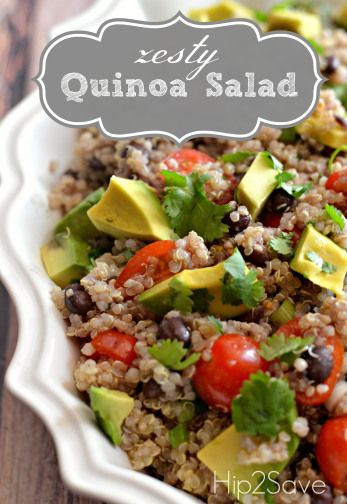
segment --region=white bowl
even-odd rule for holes
[[[74,491],[111,503],[124,504],[177,504],[191,504],[198,501],[189,495],[146,475],[131,470],[127,457],[119,448],[114,448],[95,424],[93,413],[80,398],[73,384],[72,369],[77,357],[77,349],[65,336],[64,323],[50,300],[51,283],[42,267],[39,254],[40,246],[50,237],[57,216],[48,210],[47,199],[48,192],[72,156],[75,132],[52,121],[42,110],[37,92],[34,92],[12,111],[3,121],[0,128],[0,213],[2,221],[0,229],[0,267],[3,280],[16,306],[19,320],[19,334],[17,348],[6,375],[6,384],[13,393],[34,409],[47,426],[55,441],[62,478],[67,486]],[[99,0],[92,8],[78,17],[56,27],[51,36],[75,29],[96,31],[104,20],[114,17],[159,20],[167,19],[180,9],[185,13],[190,6],[212,4],[215,0]],[[53,175],[47,170],[50,160],[59,160],[59,171]]]

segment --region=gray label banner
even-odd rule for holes
[[[324,80],[320,74],[318,56],[306,40],[289,32],[274,32],[263,34],[257,24],[248,20],[231,20],[219,23],[194,23],[179,13],[166,23],[153,23],[119,19],[108,21],[101,26],[98,33],[74,32],[63,34],[49,43],[42,54],[40,72],[36,80],[39,86],[41,103],[48,115],[61,124],[73,127],[96,125],[106,136],[117,139],[152,135],[167,136],[179,143],[200,135],[245,139],[253,137],[262,124],[283,127],[295,126],[311,114],[318,101],[320,86]]]

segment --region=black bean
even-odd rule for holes
[[[142,391],[145,397],[149,399],[154,399],[159,397],[161,393],[161,387],[154,379],[150,379],[148,382],[144,383],[142,387]]]
[[[244,255],[245,260],[257,266],[261,267],[265,266],[266,262],[266,261],[270,260],[270,258],[268,250],[264,247],[261,250],[255,249],[253,251],[250,255]]]
[[[316,491],[311,490],[310,494],[311,498],[311,504],[332,504],[333,502],[333,497],[331,489],[327,484],[326,486],[323,492],[324,493],[321,493],[323,488],[322,488],[321,484],[314,490]]]
[[[70,176],[75,179],[78,179],[78,175],[77,172],[72,169],[69,169],[65,171],[64,175]]]
[[[65,289],[65,306],[73,313],[80,315],[84,315],[94,307],[94,305],[90,296],[79,283],[69,284]],[[72,295],[68,295],[70,290],[74,291]]]
[[[325,57],[325,64],[324,66],[323,73],[326,77],[332,74],[338,69],[340,65],[340,61],[339,60],[336,56],[332,55]]]
[[[89,161],[90,168],[91,167],[93,170],[98,171],[104,171],[106,168],[106,166],[98,159],[94,157]]]
[[[272,194],[267,204],[267,210],[274,212],[283,213],[289,210],[293,207],[295,200],[294,198],[282,189],[276,189]]]
[[[224,221],[229,227],[229,232],[231,235],[235,235],[240,232],[247,228],[250,222],[250,215],[248,214],[239,216],[239,220],[235,222],[230,218],[230,214],[229,213]]]
[[[317,384],[322,383],[328,378],[332,370],[333,366],[333,358],[332,351],[329,347],[323,346],[315,346],[309,351],[303,353],[301,357],[307,362],[308,366],[305,372],[305,376],[310,380]]]
[[[126,158],[128,157],[129,153],[129,146],[125,146],[122,150],[121,149],[120,156],[125,159]]]
[[[177,317],[165,318],[160,322],[159,326],[158,335],[158,339],[170,339],[172,340],[176,339],[184,343],[188,343],[190,340],[190,330],[185,324],[181,317]]]

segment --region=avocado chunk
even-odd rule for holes
[[[104,189],[102,187],[90,194],[82,201],[62,218],[57,224],[54,230],[55,234],[63,233],[68,228],[73,235],[85,240],[101,236],[102,232],[98,231],[89,218],[87,214],[88,210],[99,201],[104,193]]]
[[[319,117],[319,113],[315,112],[314,111],[313,115],[297,126],[297,130],[299,134],[304,136],[313,138],[324,145],[335,149],[341,147],[347,143],[347,131],[344,127],[337,124],[333,126],[325,124],[323,120]]]
[[[120,445],[121,441],[121,430],[122,424],[134,407],[134,399],[127,394],[127,393],[116,390],[112,390],[102,387],[91,386],[90,393],[91,406],[96,416],[98,422],[104,432],[111,440],[114,445]]]
[[[235,306],[230,304],[223,304],[221,294],[222,280],[225,273],[223,261],[215,266],[204,268],[183,271],[145,291],[140,295],[138,299],[145,307],[162,316],[169,311],[173,309],[171,294],[170,282],[174,279],[176,279],[194,292],[203,289],[207,289],[209,295],[213,297],[209,305],[208,313],[222,317],[233,317],[244,313],[249,310],[246,306],[242,305]]]
[[[253,11],[247,7],[237,2],[229,0],[224,0],[217,4],[205,8],[193,9],[188,12],[188,17],[195,21],[200,22],[215,22],[233,18],[245,18],[252,19],[255,17]]]
[[[343,2],[341,5],[341,6],[337,11],[334,17],[335,21],[338,25],[342,27],[347,28],[347,2]]]
[[[327,237],[318,232],[312,225],[308,225],[303,232],[297,245],[294,257],[289,266],[295,271],[301,274],[315,284],[330,290],[336,294],[341,294],[343,290],[344,280],[347,270],[347,252]]]
[[[70,283],[83,277],[87,272],[87,268],[90,263],[89,254],[90,246],[79,238],[68,232],[57,234],[54,239],[41,247],[41,258],[47,273],[53,282],[63,288]]]
[[[322,24],[320,16],[317,14],[296,10],[274,10],[269,14],[267,30],[269,31],[276,30],[286,30],[294,32],[306,38],[316,39],[322,32]]]
[[[264,208],[264,207],[268,198],[277,185],[276,177],[279,172],[274,168],[271,160],[266,153],[263,152],[258,154],[239,184],[237,191],[237,198],[239,202],[247,207],[254,221]]]
[[[229,481],[229,492],[237,499],[241,502],[249,502],[248,495],[255,491],[260,481],[259,477],[263,478],[262,474],[268,474],[274,471],[279,473],[286,467],[296,451],[300,442],[296,435],[291,434],[291,439],[288,444],[288,459],[282,462],[263,464],[241,465],[238,461],[238,455],[241,449],[242,434],[236,431],[235,426],[231,425],[219,435],[198,452],[197,456],[199,460],[205,464],[211,471],[215,472],[217,480],[223,480],[227,483]],[[249,488],[250,492],[246,495],[248,491],[248,485],[244,482],[249,482],[250,486]],[[271,475],[274,480],[276,475]],[[260,473],[255,473],[255,471],[260,471]]]
[[[116,238],[122,237],[135,238],[146,241],[173,239],[175,236],[173,231],[170,227],[166,216],[160,204],[160,201],[153,188],[141,181],[137,180],[133,180],[112,176],[108,188],[98,203],[90,208],[87,213],[89,218],[97,229]]]

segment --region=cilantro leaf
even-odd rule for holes
[[[165,366],[170,369],[178,371],[185,369],[198,361],[200,357],[200,353],[192,353],[189,357],[184,360],[181,360],[184,358],[188,351],[187,349],[183,347],[183,343],[175,339],[173,340],[167,339],[165,340],[161,340],[148,349],[149,354],[158,361]]]
[[[178,278],[173,278],[169,283],[169,292],[165,299],[165,301],[169,309],[174,309],[179,311],[184,314],[196,311],[203,313],[208,313],[209,305],[214,298],[207,289],[203,288],[202,289],[192,290],[181,282]]]
[[[345,224],[345,218],[342,212],[334,206],[327,203],[326,205],[325,203],[325,210],[327,214],[332,221],[337,224],[341,230],[344,230]]]
[[[283,232],[277,237],[270,238],[269,245],[273,250],[279,254],[284,256],[291,257],[294,253],[292,242],[293,233],[287,233]]]
[[[226,260],[224,266],[226,273],[223,278],[222,283],[222,303],[227,304],[236,305],[243,304],[249,308],[253,308],[256,307],[264,296],[264,287],[262,282],[257,279],[257,273],[253,270],[246,272],[245,268],[246,268],[245,262],[237,248],[233,255]]]
[[[204,240],[212,242],[216,239],[222,237],[228,230],[228,226],[222,222],[223,218],[230,210],[230,204],[220,205],[216,204],[207,198],[204,188],[204,184],[208,180],[209,176],[193,173],[188,176],[184,176],[164,170],[162,171],[165,181],[165,186],[163,204],[164,210],[168,217],[172,228],[181,237],[185,236],[192,230],[196,231]]]
[[[235,248],[233,255],[228,258],[224,263],[224,267],[225,271],[229,273],[233,278],[243,278],[245,274],[245,270],[246,266],[245,262],[239,250]]]
[[[266,504],[275,504],[275,501],[273,496],[277,494],[278,492],[278,488],[277,486],[272,479],[271,479],[266,475],[264,479],[260,478],[261,480],[260,493],[264,495],[264,499]]]
[[[209,308],[210,303],[214,298],[205,287],[201,289],[194,290],[192,296],[193,306],[193,310],[202,313],[207,313]]]
[[[169,283],[170,293],[169,291],[170,303],[173,309],[177,310],[184,314],[187,313],[191,313],[193,308],[193,301],[192,299],[193,291],[185,285],[177,278],[173,278]]]
[[[224,334],[224,329],[222,324],[220,320],[219,320],[215,317],[212,315],[211,315],[208,317],[209,321],[213,323],[216,329],[220,334]]]
[[[312,183],[308,183],[296,185],[286,183],[294,179],[294,175],[286,171],[281,171],[276,176],[277,183],[277,187],[282,189],[290,195],[295,198],[299,197],[312,187]]]
[[[245,381],[242,386],[239,396],[232,401],[232,419],[238,432],[243,432],[253,436],[258,436],[275,437],[280,431],[290,428],[293,421],[297,416],[296,408],[295,395],[294,391],[290,389],[288,382],[282,379],[273,378],[259,371],[255,374],[251,375],[249,380]]]
[[[330,175],[333,171],[333,165],[337,156],[341,153],[339,152],[347,152],[347,145],[345,144],[339,147],[340,148],[335,149],[330,158],[328,162],[328,171]]]
[[[283,169],[283,164],[273,155],[269,152],[267,151],[265,151],[261,154],[265,157],[270,161],[271,167],[272,168],[278,171],[282,171]]]
[[[249,158],[250,157],[255,155],[255,153],[250,151],[237,151],[239,152],[225,154],[219,157],[219,161],[220,160],[226,163],[238,163],[243,161]]]
[[[312,187],[312,183],[308,182],[308,183],[296,185],[292,185],[284,183],[285,184],[281,184],[281,188],[289,194],[295,198],[299,198],[301,196],[306,192]]]
[[[337,271],[337,267],[334,265],[324,260],[320,255],[313,251],[310,251],[306,253],[305,257],[310,261],[320,268],[322,272],[331,274],[332,273],[336,271]]]
[[[313,337],[307,337],[303,338],[299,337],[292,337],[288,338],[282,333],[278,334],[273,334],[267,341],[260,344],[260,348],[259,353],[264,359],[268,361],[272,361],[278,358],[284,357],[286,361],[290,354],[294,354],[298,355],[303,352],[313,343],[314,339]]]
[[[169,441],[172,448],[177,448],[179,445],[188,440],[188,430],[186,424],[187,423],[179,423],[169,431],[168,435],[169,437]]]

